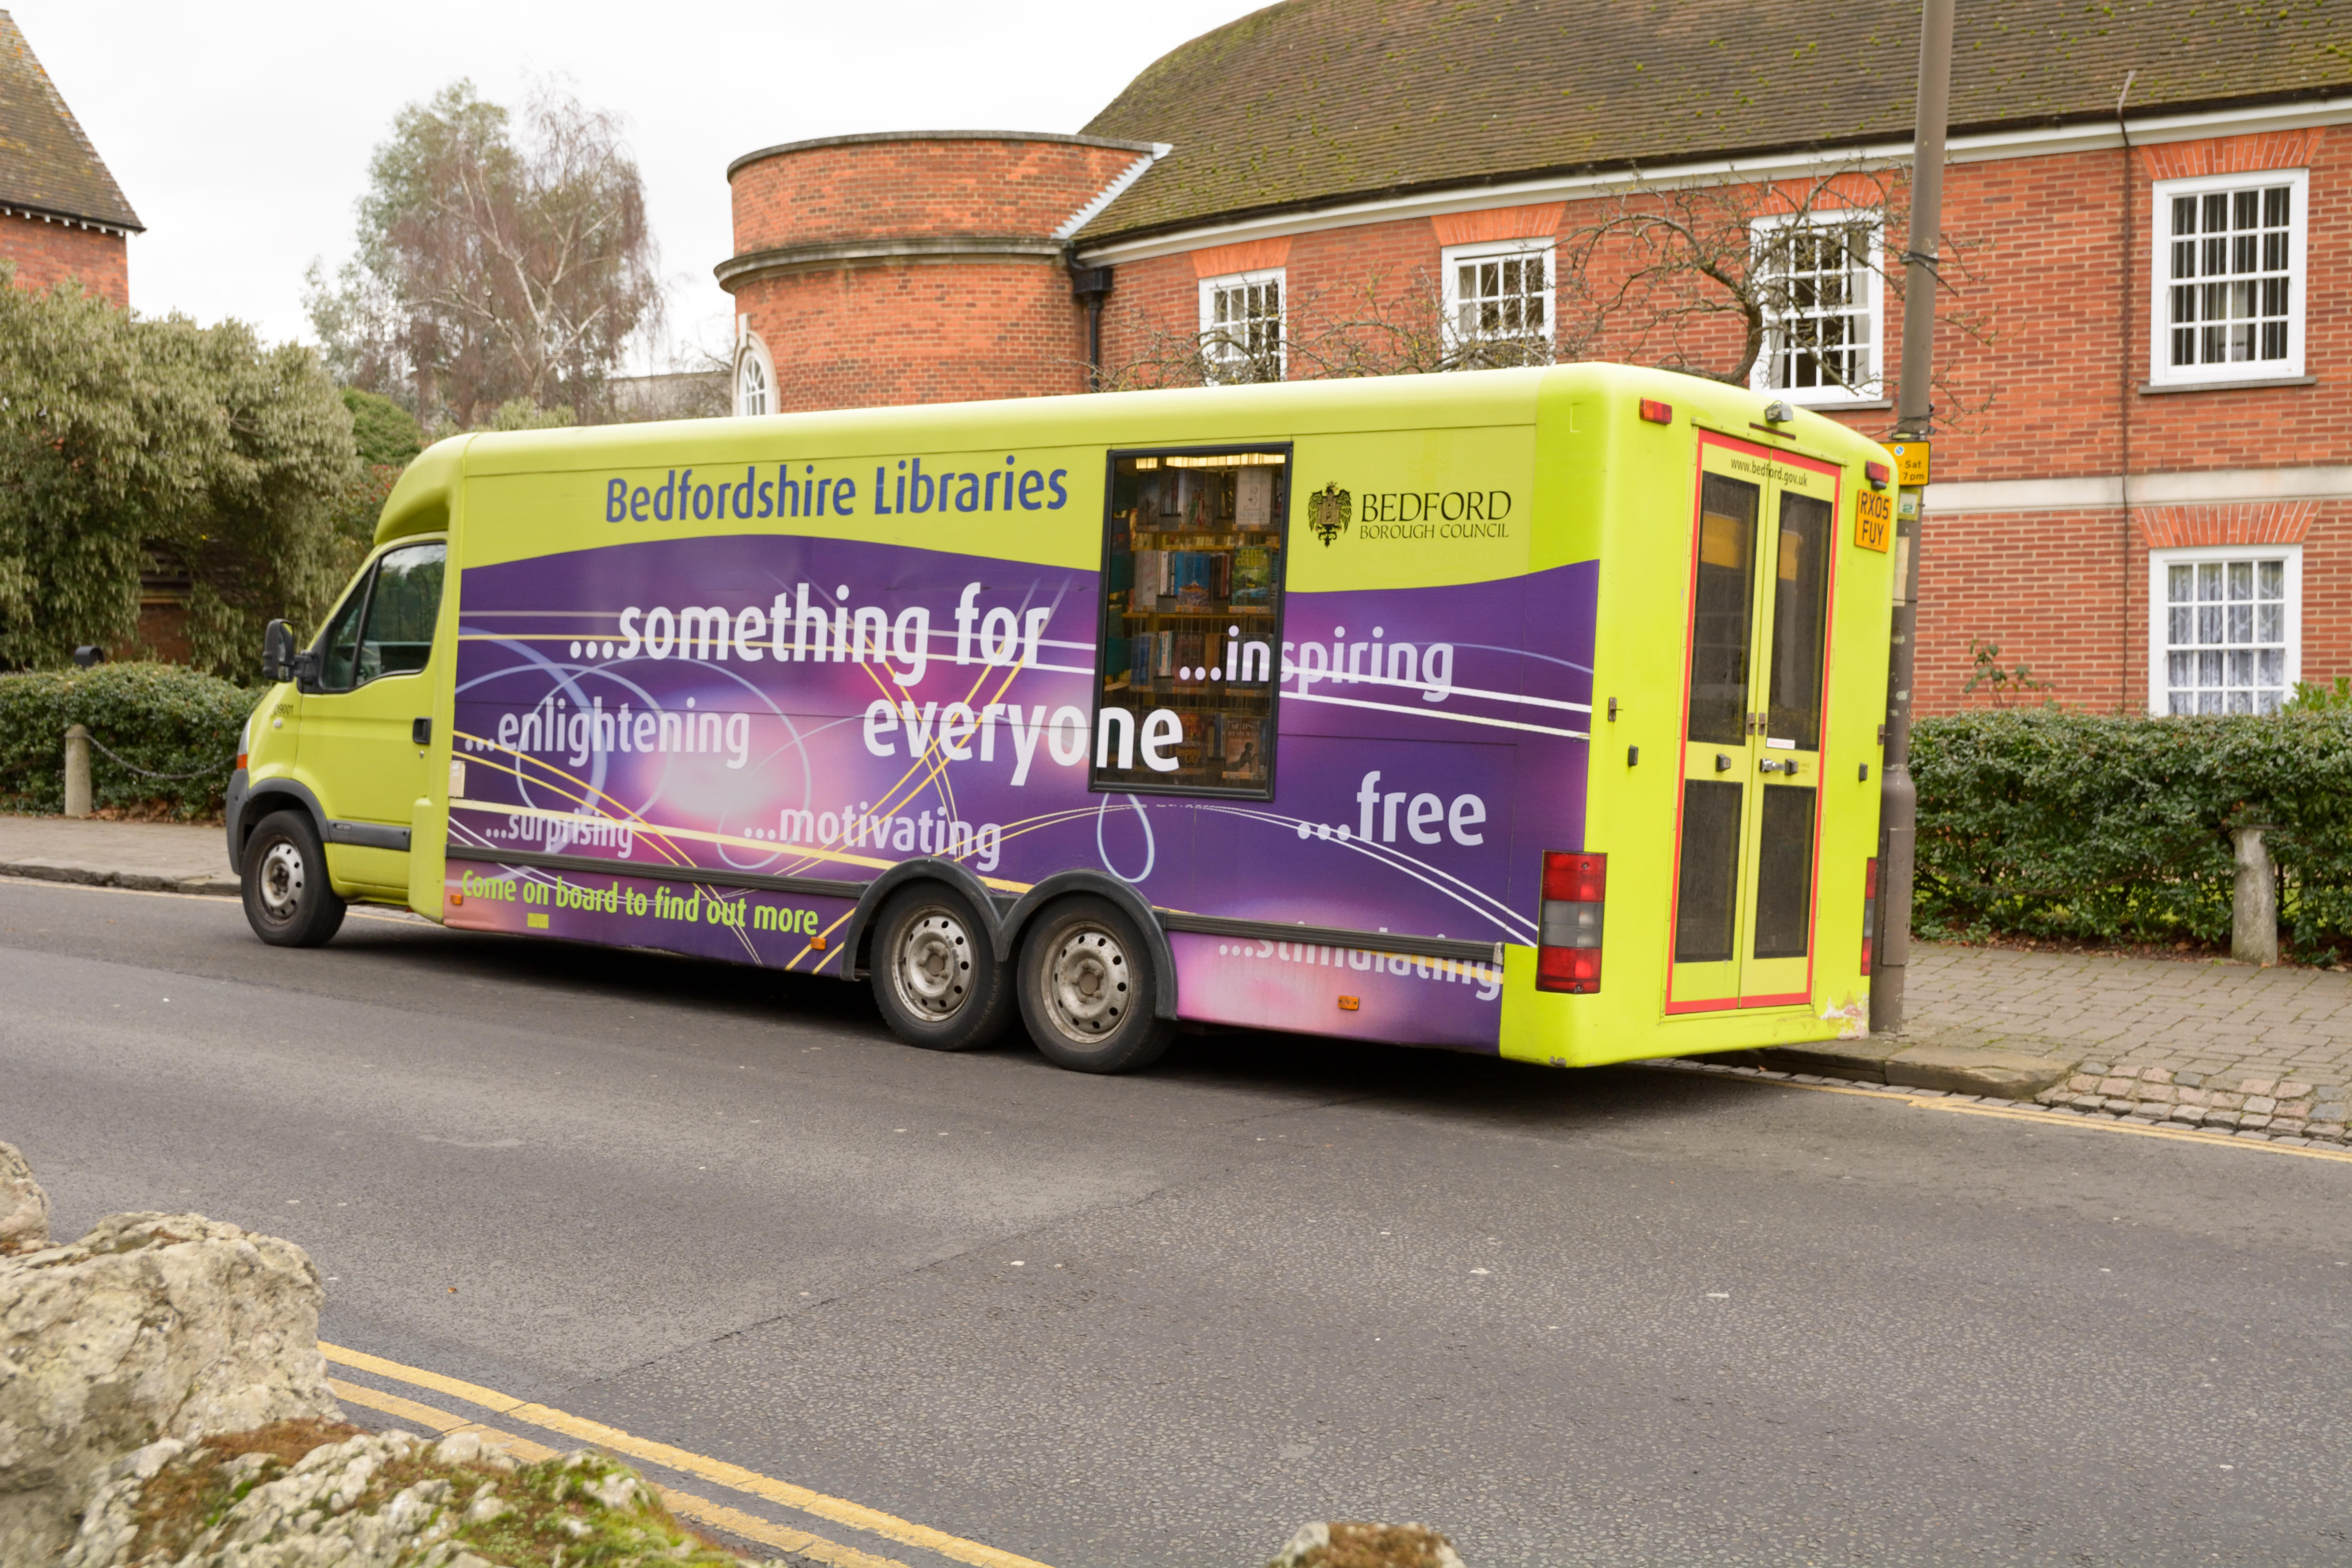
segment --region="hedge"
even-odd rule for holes
[[[1915,930],[1925,938],[1978,938],[1998,932],[2116,942],[2229,942],[2234,873],[2232,827],[2262,824],[2281,876],[2282,929],[2291,951],[2314,954],[2352,938],[2352,711],[2291,711],[2275,716],[2138,717],[2046,709],[1979,711],[1920,721],[1914,732],[1912,768],[1920,793]]]
[[[91,766],[94,804],[101,807],[163,803],[173,816],[187,819],[218,815],[244,722],[257,701],[257,693],[188,668],[157,663],[121,663],[79,670],[0,675],[0,810],[54,813],[63,810],[63,754],[65,729],[75,721],[88,726],[96,740],[137,767],[158,774],[198,774],[173,782],[140,776],[93,748]]]

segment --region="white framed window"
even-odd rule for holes
[[[1821,406],[1877,401],[1885,397],[1882,343],[1883,279],[1875,257],[1883,239],[1880,223],[1874,214],[1829,211],[1758,218],[1751,226],[1753,247],[1749,265],[1765,318],[1765,342],[1751,374],[1752,386],[1801,405]]]
[[[1444,247],[1440,256],[1445,333],[1453,361],[1462,368],[1551,363],[1554,347],[1555,244],[1551,238],[1530,238]]]
[[[743,331],[738,347],[733,389],[734,412],[740,416],[762,416],[779,411],[772,364],[763,342],[747,329]]]
[[[2301,545],[2232,545],[2150,551],[2150,711],[2156,714],[2275,712],[2291,696],[2300,675],[2300,604]]]
[[[1200,289],[1202,350],[1213,380],[1247,383],[1284,379],[1285,272],[1278,268],[1202,279]]]
[[[2303,373],[2307,171],[2296,169],[2156,182],[2153,186],[2155,223],[2151,383],[2176,384],[2302,376]]]

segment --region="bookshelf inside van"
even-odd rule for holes
[[[1288,455],[1286,449],[1120,453],[1114,458],[1107,528],[1095,781],[1097,787],[1268,796],[1272,794],[1275,693],[1278,679]],[[1099,718],[1108,708],[1131,712],[1138,743],[1128,765],[1121,765],[1123,720]]]

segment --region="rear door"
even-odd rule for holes
[[[1666,1011],[1674,1013],[1803,1004],[1809,1000],[1819,873],[1820,778],[1839,476],[1834,467],[1703,432],[1694,517],[1675,882]]]

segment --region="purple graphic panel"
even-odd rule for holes
[[[1185,1016],[1251,1027],[1491,1051],[1497,1046],[1501,969],[1488,963],[1423,958],[1358,949],[1171,932]]]
[[[1095,868],[1130,882],[1157,907],[1274,922],[1524,943],[1534,940],[1536,856],[1581,845],[1595,569],[1590,564],[1472,586],[1296,595],[1283,664],[1275,801],[1087,793],[1098,597],[1096,574],[860,542],[761,534],[612,546],[464,571],[451,827],[453,880],[506,848],[607,858],[618,878],[656,878],[673,866],[858,882],[913,857],[950,858],[1008,894],[1066,869]],[[1285,986],[1187,939],[1179,963],[1184,1015],[1408,1042],[1492,1045],[1498,1006],[1479,984],[1381,973],[1402,1001],[1339,1015],[1330,994],[1276,1006]],[[722,926],[666,931],[608,911],[527,910],[585,922],[574,935],[773,964],[793,962],[781,947]],[[507,929],[505,903],[467,900],[487,928]]]

